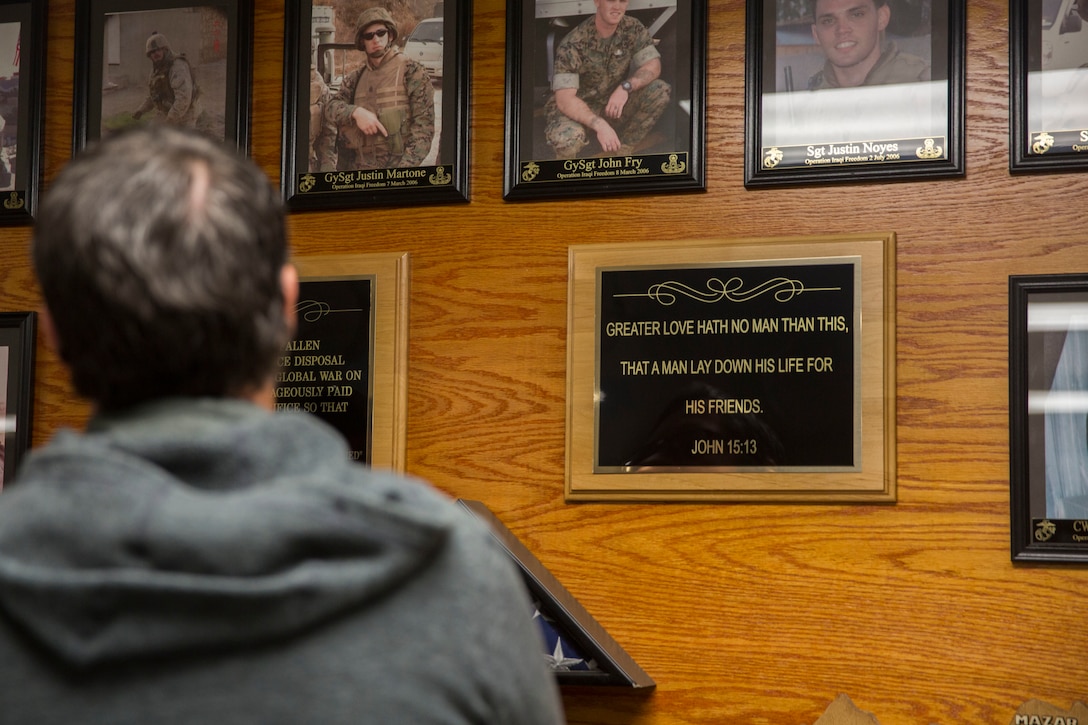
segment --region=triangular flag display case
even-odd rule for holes
[[[607,685],[637,688],[654,688],[655,682],[584,608],[574,597],[493,513],[482,502],[458,499],[458,504],[489,527],[494,537],[516,562],[526,582],[537,609],[536,615],[545,638],[545,653],[560,685]]]

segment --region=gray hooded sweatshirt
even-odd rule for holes
[[[26,459],[15,483],[0,493],[0,725],[229,723],[550,724],[563,722],[555,681],[547,670],[525,587],[512,564],[483,528],[427,484],[353,465],[341,436],[318,420],[302,414],[270,413],[248,403],[224,400],[171,400],[92,420],[84,434],[65,431]]]

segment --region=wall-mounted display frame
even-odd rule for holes
[[[194,128],[214,138],[238,145],[242,153],[248,153],[252,74],[253,0],[206,0],[188,3],[177,0],[77,0],[73,113],[73,147],[76,152],[92,141],[137,124],[162,123]]]
[[[1010,499],[1012,560],[1018,562],[1065,562],[1088,563],[1088,377],[1088,273],[1044,275],[1014,275],[1009,277]]]
[[[567,407],[565,492],[567,500],[691,501],[780,501],[894,503],[896,495],[895,388],[895,237],[893,233],[808,237],[575,246],[569,252]]]
[[[41,160],[44,125],[43,115],[44,99],[46,16],[45,3],[0,1],[0,226],[31,224],[36,211],[38,191],[41,181]]]
[[[538,616],[549,618],[541,627],[545,642],[545,658],[559,685],[575,685],[621,686],[651,691],[657,684],[605,629],[498,517],[482,502],[457,498],[457,505],[488,527],[493,537],[512,559],[520,571],[536,607]],[[552,649],[547,646],[552,639],[556,642]]]
[[[786,0],[746,0],[745,187],[798,184],[963,176],[964,172],[965,86],[965,0],[936,1],[874,0],[848,6],[844,0],[819,0],[814,21],[811,3]],[[848,27],[861,41],[840,48],[835,42],[835,32]]]
[[[624,18],[612,17],[605,25],[613,28],[606,47],[595,30],[595,4],[586,0],[511,0],[507,2],[505,200],[518,200],[610,194],[705,190],[705,91],[707,0],[629,0]],[[601,62],[584,62],[579,59],[596,55]],[[624,49],[611,50],[618,38]],[[561,112],[558,99],[569,106]]]
[[[396,39],[373,38],[368,42],[382,42],[398,49],[400,57],[407,60],[405,76],[407,112],[397,109],[380,110],[386,124],[398,128],[371,127],[367,133],[349,117],[337,123],[324,114],[330,103],[339,105],[345,115],[354,106],[359,72],[367,55],[356,47],[358,3],[342,0],[315,3],[310,0],[290,0],[286,3],[283,132],[281,184],[288,209],[301,210],[467,202],[469,182],[469,117],[471,0],[449,0],[440,4],[441,16],[410,18],[401,3],[389,14],[397,28]]]
[[[36,339],[36,312],[6,312],[0,314],[0,489],[12,480],[31,443]]]
[[[406,456],[408,314],[410,263],[408,253],[379,253],[373,254],[305,256],[292,259],[300,275],[300,294],[297,309],[297,334],[284,352],[276,384],[276,408],[298,410],[314,414],[337,429],[348,442],[352,459],[372,467],[404,471]]]
[[[1088,3],[1071,0],[1011,0],[1010,5],[1010,172],[1088,170]]]

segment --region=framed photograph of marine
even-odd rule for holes
[[[36,333],[36,312],[2,312],[0,316],[0,489],[12,480],[23,457],[29,449],[31,440]]]
[[[705,190],[705,91],[707,0],[510,0],[507,5],[506,120],[504,199],[515,200],[611,194]]]
[[[32,224],[41,177],[41,158],[43,142],[43,107],[45,20],[45,2],[0,2],[0,226]]]
[[[290,0],[286,3],[283,131],[281,185],[289,210],[301,210],[467,202],[469,175],[468,97],[471,20],[471,0],[422,0],[413,4],[391,0]]]
[[[77,0],[75,58],[73,146],[77,151],[91,141],[137,124],[164,123],[195,129],[221,140],[237,144],[243,152],[248,152],[252,61],[253,0],[210,0],[197,4],[166,0]]]
[[[1084,0],[1027,0],[1010,3],[1010,171],[1015,172],[1088,170],[1088,3]]]
[[[956,177],[964,175],[964,96],[965,0],[746,0],[745,187],[890,179]]]
[[[1044,275],[1015,275],[1009,277],[1009,342],[1011,557],[1015,562],[1061,562],[1088,563],[1088,352],[1088,273]]]

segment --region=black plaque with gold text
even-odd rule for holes
[[[337,429],[348,441],[353,459],[370,464],[372,457],[372,380],[374,313],[374,279],[370,276],[339,279],[332,278],[302,282],[297,310],[298,328],[296,338],[289,344],[282,357],[276,388],[276,408],[299,410],[312,413]]]
[[[855,295],[860,278],[859,260],[851,257],[831,258],[647,268],[598,268],[596,450],[596,473],[738,470],[855,471],[860,468],[860,307]]]

